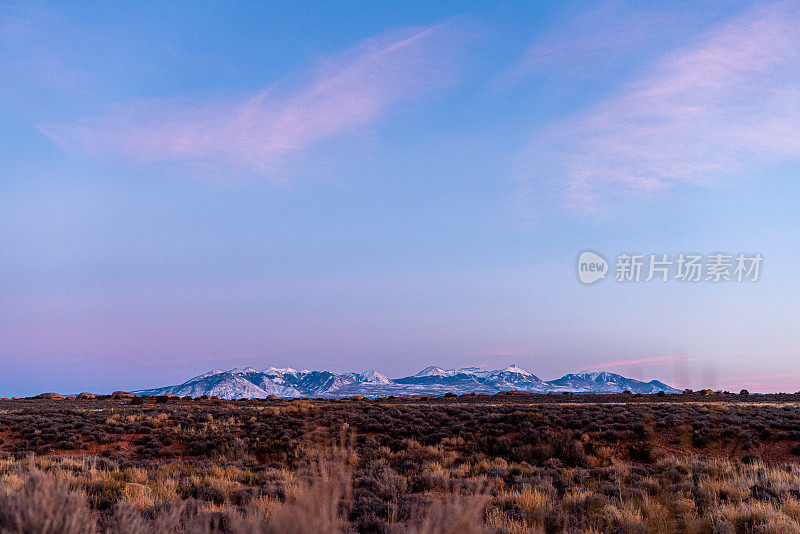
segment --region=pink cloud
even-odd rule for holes
[[[367,40],[340,54],[325,58],[300,83],[296,82],[287,90],[285,80],[256,94],[222,102],[189,105],[173,102],[152,102],[124,104],[102,116],[83,119],[72,123],[40,126],[40,130],[65,148],[105,156],[119,156],[137,161],[179,161],[216,164],[266,173],[279,161],[324,139],[356,130],[381,118],[397,103],[421,97],[454,82],[457,76],[455,57],[460,48],[459,33],[452,20],[434,26],[394,31]]]
[[[561,87],[567,79],[582,80],[614,70],[629,61],[633,53],[648,55],[655,52],[654,48],[691,31],[695,31],[702,23],[702,17],[695,11],[673,8],[655,3],[612,1],[600,5],[592,9],[581,9],[575,17],[563,16],[555,17],[554,24],[539,34],[520,62],[494,79],[493,85],[500,88],[515,84],[528,77],[545,75],[558,77]]]
[[[651,194],[679,184],[710,186],[747,176],[750,171],[773,163],[800,158],[800,31],[800,6],[796,0],[755,9],[704,34],[692,45],[661,57],[650,72],[582,115],[554,126],[539,139],[531,153],[536,163],[566,180],[567,203],[582,209],[602,207],[615,194]]]

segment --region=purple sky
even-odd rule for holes
[[[360,6],[306,2],[277,7],[143,3],[139,6],[13,2],[0,5],[0,295],[0,396],[142,388],[177,383],[211,368],[287,366],[338,371],[378,370],[391,377],[406,376],[428,365],[504,367],[513,362],[547,380],[580,370],[605,370],[684,387],[800,391],[799,271],[800,259],[800,2],[607,3],[447,2]],[[620,254],[761,254],[765,260],[756,282],[615,282],[613,276],[590,286],[578,282],[576,260],[583,250],[598,251],[613,265]]]

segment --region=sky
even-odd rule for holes
[[[3,2],[0,14],[0,396],[143,388],[174,384],[212,368],[287,366],[340,372],[376,369],[393,378],[411,374],[426,366],[503,368],[512,362],[547,380],[582,370],[607,370],[640,379],[658,379],[678,387],[793,392],[800,388],[800,2],[725,1],[689,2],[136,2]],[[757,281],[666,280],[616,281],[620,255],[699,255],[762,256]],[[577,259],[587,249],[607,260],[608,276],[590,285],[579,282]]]

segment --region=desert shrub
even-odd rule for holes
[[[711,436],[710,432],[704,429],[700,428],[695,430],[692,435],[692,445],[699,448],[705,447],[711,440]]]
[[[89,511],[85,498],[79,493],[70,490],[64,481],[58,482],[41,472],[32,471],[19,491],[0,494],[0,531],[27,534],[94,534],[96,530],[95,522]]]
[[[220,489],[206,485],[192,485],[187,492],[186,496],[202,501],[206,501],[218,505],[224,504],[226,499],[226,494]]]
[[[585,466],[587,459],[582,442],[577,441],[557,434],[552,444],[553,450],[553,456],[561,461],[568,466]]]
[[[90,410],[65,409],[65,404],[8,400],[0,409],[0,495],[4,499],[23,490],[33,452],[46,455],[39,467],[84,495],[82,507],[99,532],[162,532],[197,529],[202,532],[297,532],[298,514],[321,520],[321,531],[407,532],[422,529],[431,508],[447,507],[468,495],[485,492],[492,497],[474,527],[486,526],[501,532],[522,532],[540,529],[571,532],[674,531],[753,528],[759,531],[791,532],[797,530],[800,511],[800,473],[795,466],[776,468],[751,455],[740,461],[723,459],[758,445],[766,460],[782,457],[769,450],[782,440],[778,450],[800,452],[800,413],[794,405],[768,405],[759,394],[737,404],[721,403],[722,395],[711,395],[703,405],[680,402],[686,399],[628,396],[624,405],[618,396],[510,395],[499,397],[469,396],[430,400],[254,401],[199,400],[156,405],[155,396],[136,406],[92,401]],[[315,454],[328,448],[337,451],[350,478],[314,476]],[[548,503],[532,512],[521,500],[500,503],[499,494],[520,494],[527,485]],[[103,456],[93,457],[80,449],[88,446]],[[686,441],[703,448],[685,450]]]
[[[652,462],[654,459],[654,451],[651,443],[647,442],[640,442],[638,443],[634,443],[629,446],[629,454],[631,459],[640,462]]]

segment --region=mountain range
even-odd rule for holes
[[[335,398],[359,395],[372,398],[391,396],[462,394],[469,393],[494,393],[513,390],[540,393],[619,393],[625,391],[648,394],[659,393],[681,393],[677,389],[655,380],[644,382],[608,372],[584,372],[566,375],[556,380],[544,381],[515,364],[500,370],[484,370],[477,368],[445,369],[435,366],[430,366],[411,376],[391,379],[376,371],[337,374],[329,371],[296,370],[291,368],[270,368],[259,371],[252,368],[226,370],[216,369],[190,379],[179,385],[136,391],[138,395],[161,395],[170,394],[195,397],[209,395],[227,399],[250,398],[265,398],[271,395],[284,398],[309,397]]]

